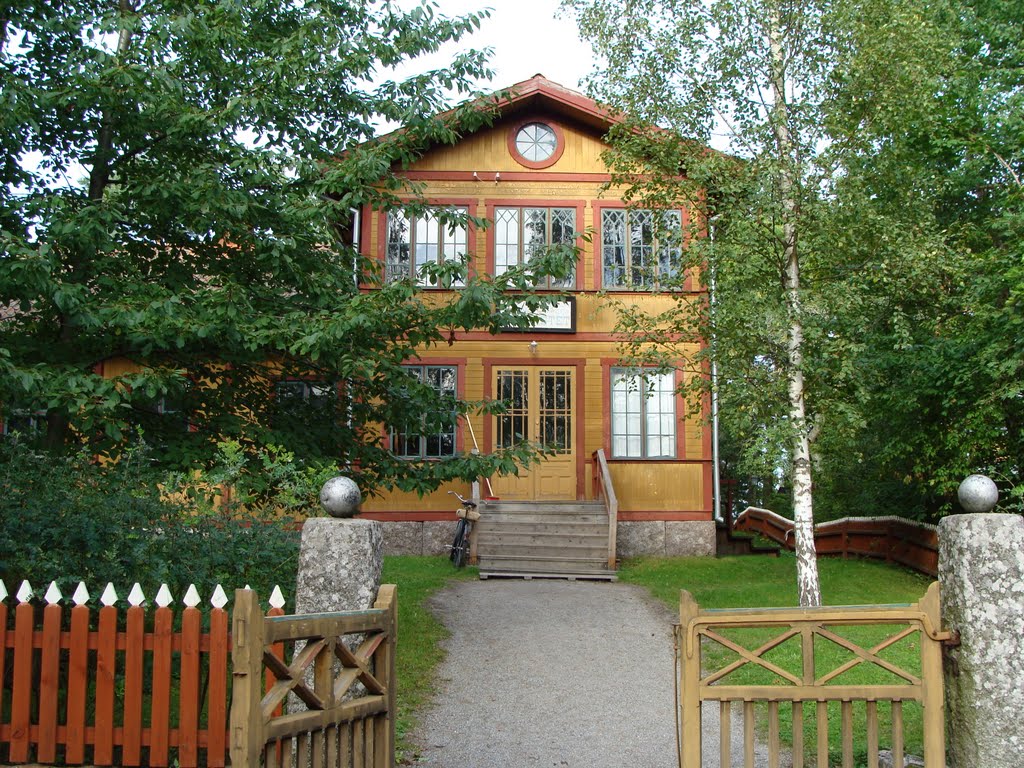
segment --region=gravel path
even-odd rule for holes
[[[668,611],[652,602],[640,588],[620,584],[535,580],[492,580],[460,581],[434,596],[432,608],[452,633],[447,645],[448,656],[440,670],[443,690],[422,718],[422,726],[416,737],[425,765],[441,768],[515,768],[532,766],[586,768],[676,766],[674,719],[672,618]]]
[[[423,716],[414,740],[422,750],[417,764],[439,768],[656,768],[677,766],[674,712],[672,614],[639,587],[621,584],[535,580],[531,581],[491,579],[484,581],[458,581],[435,595],[430,607],[453,634],[447,642],[448,657],[439,670],[440,692]],[[707,707],[703,717],[705,752],[718,751],[717,711]],[[734,754],[742,749],[741,717],[734,716]],[[758,765],[767,764],[759,753]]]

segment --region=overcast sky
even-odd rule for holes
[[[437,0],[440,12],[447,16],[456,16],[490,7],[491,15],[483,23],[480,31],[466,39],[464,48],[494,48],[490,66],[495,72],[492,88],[499,89],[527,79],[538,73],[566,87],[581,90],[580,81],[588,75],[593,65],[593,54],[589,45],[581,42],[570,14],[559,12],[559,0]],[[450,58],[455,49],[449,48],[432,57],[417,60],[416,69],[439,68]],[[418,5],[418,0],[401,0],[402,8]]]

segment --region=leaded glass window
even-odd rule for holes
[[[387,217],[385,280],[389,282],[396,280],[412,279],[423,285],[430,284],[421,271],[427,263],[445,263],[456,259],[465,260],[467,256],[467,226],[444,221],[437,211],[429,211],[419,216],[410,216],[401,211],[389,211]],[[451,210],[465,215],[468,211],[464,207]]]
[[[602,241],[603,287],[609,289],[640,290],[666,285],[678,276],[681,259],[681,249],[679,245],[681,234],[681,216],[679,211],[663,211],[659,228],[656,212],[647,210],[606,209],[602,213]]]
[[[611,372],[611,452],[613,458],[676,458],[676,397],[673,374],[614,367]]]
[[[513,267],[523,264],[528,264],[531,258],[541,253],[550,246],[558,244],[571,245],[575,242],[576,232],[575,208],[500,207],[495,209],[493,226],[494,234],[495,275],[500,275]],[[540,281],[538,288],[569,288],[575,285],[574,269],[564,280],[557,280],[547,277]]]

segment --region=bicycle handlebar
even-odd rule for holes
[[[450,495],[455,495],[464,507],[469,508],[474,508],[478,505],[470,499],[463,498],[457,491],[451,490],[447,492]]]

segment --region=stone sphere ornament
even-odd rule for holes
[[[992,511],[998,501],[998,490],[996,484],[989,477],[979,474],[972,474],[961,483],[958,489],[958,497],[961,505],[967,513],[987,513]]]
[[[320,503],[330,516],[338,518],[347,518],[355,516],[359,510],[362,499],[361,491],[352,479],[342,476],[337,476],[328,480],[323,486],[320,492]]]

